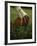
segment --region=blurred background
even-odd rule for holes
[[[21,7],[29,15],[29,23],[26,26],[24,25],[22,26],[21,25],[18,25],[16,26],[14,25],[14,23],[17,17],[17,11],[16,11],[16,6],[10,6],[10,40],[13,40],[13,39],[32,39],[32,7]],[[14,26],[15,26],[15,27]]]

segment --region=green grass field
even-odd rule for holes
[[[32,37],[32,8],[30,7],[22,7],[23,10],[29,15],[30,19],[29,24],[26,26],[16,26],[15,30],[12,26],[11,29],[13,30],[10,30],[10,38],[11,40],[16,39],[31,39]],[[16,7],[10,7],[10,22],[11,20],[14,24],[14,22],[17,16]]]

